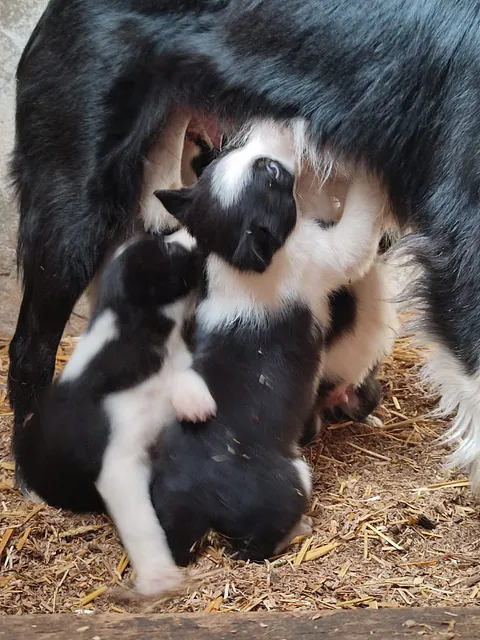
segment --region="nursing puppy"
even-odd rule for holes
[[[152,500],[177,564],[186,565],[192,557],[191,547],[211,528],[228,537],[238,557],[259,560],[278,552],[301,530],[308,531],[309,521],[303,517],[311,492],[310,470],[297,449],[304,423],[312,411],[324,341],[322,325],[328,321],[328,305],[324,304],[330,291],[362,275],[372,261],[379,238],[380,212],[377,189],[359,170],[349,192],[344,215],[338,224],[327,230],[314,220],[297,216],[293,194],[295,165],[290,135],[266,124],[256,128],[245,146],[228,153],[208,167],[195,187],[174,191],[157,191],[156,196],[195,238],[205,257],[205,296],[197,310],[193,369],[205,380],[217,404],[217,415],[198,428],[176,422],[164,429],[155,451]],[[189,388],[187,379],[182,392],[188,398]]]
[[[28,418],[19,433],[15,453],[31,489],[53,506],[78,511],[107,510],[113,518],[137,575],[137,591],[148,595],[175,585],[180,578],[149,497],[150,466],[148,451],[164,425],[173,420],[174,412],[170,398],[174,392],[177,376],[191,365],[191,356],[182,337],[185,322],[194,307],[194,288],[198,283],[200,264],[191,238],[181,230],[166,242],[160,236],[143,236],[123,245],[105,271],[100,283],[98,302],[88,327],[58,380],[46,392],[36,413]],[[215,405],[204,383],[197,374],[190,372],[190,395],[179,416],[201,421],[215,412]]]
[[[377,253],[363,276],[329,293],[328,297],[322,297],[324,307],[322,313],[325,342],[317,400],[317,412],[307,424],[302,444],[311,440],[319,433],[324,421],[348,419],[378,423],[370,414],[376,409],[381,400],[382,390],[376,375],[379,364],[392,349],[398,325],[395,306],[391,300],[394,296],[392,272],[382,253],[381,243]],[[296,183],[295,194],[299,214],[303,217],[313,219],[327,227],[338,223],[344,210],[352,179],[351,170],[339,167],[327,177],[314,170],[307,158],[301,165]],[[381,209],[383,222],[389,222],[389,210],[387,198],[378,192],[378,205]],[[278,127],[272,127],[268,135],[269,142],[282,134]]]
[[[322,378],[318,393],[318,405],[320,412],[327,420],[339,420],[346,418],[361,422],[366,420],[381,401],[381,386],[376,376],[380,364],[385,356],[391,353],[399,325],[394,300],[393,274],[383,256],[379,255],[370,269],[363,278],[350,286],[336,291],[330,298],[331,320],[326,339],[327,350]]]

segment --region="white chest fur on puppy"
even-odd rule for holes
[[[196,340],[193,368],[201,373],[217,403],[217,414],[193,433],[173,424],[163,431],[157,454],[151,496],[177,562],[187,563],[193,543],[211,527],[226,535],[242,556],[257,559],[269,557],[298,525],[311,490],[309,468],[299,455],[298,444],[304,423],[313,408],[317,381],[321,371],[324,329],[329,323],[328,296],[333,290],[363,276],[374,259],[380,235],[382,203],[380,188],[359,167],[351,183],[343,216],[337,225],[327,228],[306,216],[297,215],[293,197],[294,147],[289,132],[267,122],[256,126],[243,147],[231,151],[207,168],[196,186],[187,189],[155,192],[167,210],[179,220],[195,238],[205,256],[206,292],[196,312]],[[189,388],[186,383],[182,391],[188,398]],[[298,500],[300,486],[303,498]]]
[[[152,595],[177,585],[182,577],[173,559],[160,523],[152,506],[149,489],[151,470],[149,451],[163,428],[174,419],[175,412],[171,397],[176,393],[177,377],[190,368],[193,360],[182,335],[185,322],[194,310],[196,291],[201,268],[192,238],[182,229],[166,240],[159,236],[137,237],[121,246],[101,277],[98,301],[91,321],[59,379],[49,389],[40,403],[39,411],[28,420],[22,431],[18,456],[30,487],[51,505],[79,512],[108,509],[136,572],[136,588],[141,594]],[[204,419],[215,412],[215,403],[197,372],[191,371],[191,391],[186,414],[184,405],[181,415],[194,421]]]

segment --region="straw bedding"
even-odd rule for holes
[[[366,607],[461,606],[480,602],[480,509],[469,491],[468,479],[460,473],[446,471],[443,465],[446,450],[434,440],[445,431],[446,422],[427,416],[436,399],[429,396],[418,375],[422,353],[406,338],[398,340],[393,355],[383,366],[384,401],[376,414],[385,423],[383,427],[347,423],[331,426],[318,442],[305,451],[314,469],[315,487],[310,512],[314,522],[314,537],[293,543],[285,555],[258,565],[230,561],[220,538],[212,536],[183,592],[161,601],[137,601],[125,598],[132,571],[108,517],[79,516],[25,501],[13,486],[13,462],[9,449],[11,414],[6,397],[7,356],[8,340],[0,340],[0,613],[7,614],[81,612],[193,612],[311,610]],[[64,339],[57,355],[57,369],[62,369],[74,346],[74,339]]]

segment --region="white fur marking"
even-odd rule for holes
[[[83,334],[70,359],[67,363],[59,379],[60,382],[70,382],[75,380],[80,377],[94,358],[109,342],[113,340],[119,335],[115,313],[111,310],[107,309],[97,318],[87,332]]]
[[[307,498],[310,499],[313,487],[312,480],[311,472],[310,468],[306,462],[303,458],[299,457],[292,461],[293,466],[295,467],[298,473]]]
[[[279,129],[278,125],[274,125],[268,122],[262,122],[251,126],[247,144],[231,152],[219,163],[215,167],[212,179],[212,191],[214,195],[218,199],[222,206],[226,207],[234,205],[239,198],[245,186],[251,168],[256,160],[263,157],[271,158],[278,161],[289,171],[293,174],[295,170],[295,156],[291,132],[287,129]]]
[[[154,440],[160,430],[173,416],[169,398],[168,376],[172,373],[169,366],[164,366],[159,373],[133,388],[115,393],[106,398],[104,404],[112,429],[109,443],[105,453],[102,469],[96,485],[118,530],[123,543],[129,555],[137,575],[137,588],[142,594],[151,595],[163,589],[162,576],[166,576],[169,581],[180,576],[172,557],[164,533],[152,505],[149,493],[150,471],[147,448]]]
[[[181,580],[182,574],[175,564],[164,533],[150,499],[150,463],[147,449],[154,442],[165,425],[174,419],[174,411],[170,400],[172,380],[178,372],[191,365],[192,357],[181,336],[182,320],[190,300],[183,300],[166,307],[163,312],[177,322],[166,344],[166,356],[160,371],[135,387],[111,394],[105,399],[104,404],[112,430],[109,443],[105,452],[102,469],[96,485],[117,528],[137,575],[136,588],[143,595],[154,595],[177,586]]]
[[[383,428],[384,424],[382,420],[376,416],[370,415],[365,418],[364,422],[366,425],[376,429],[379,428]]]
[[[475,493],[480,493],[480,373],[470,376],[464,372],[456,358],[443,347],[439,346],[431,350],[423,372],[425,377],[441,394],[439,406],[433,415],[444,416],[456,413],[451,426],[443,440],[450,443],[459,442],[458,446],[449,457],[449,466],[456,466],[469,470],[472,488]]]
[[[189,250],[194,249],[197,244],[195,238],[189,234],[187,230],[182,228],[173,233],[166,236],[165,241],[167,244],[172,243],[177,243],[181,245],[185,248]]]
[[[387,265],[380,258],[366,275],[352,286],[356,301],[356,315],[354,327],[351,331],[341,336],[332,346],[326,354],[323,375],[330,381],[341,381],[347,385],[352,384],[356,386],[362,382],[369,371],[376,364],[392,351],[394,342],[399,327],[395,304],[390,301],[393,297],[394,293],[391,287],[392,278]]]

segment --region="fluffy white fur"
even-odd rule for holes
[[[281,129],[277,126],[269,122],[260,122],[250,130],[248,140],[243,146],[228,155],[216,166],[213,178],[212,187],[213,193],[222,205],[226,207],[233,205],[241,195],[248,177],[250,168],[256,160],[266,156],[283,164],[287,170],[294,174],[296,167],[295,155],[292,151],[292,140],[291,133],[286,129]]]
[[[397,333],[399,325],[395,306],[392,300],[394,296],[391,273],[388,264],[380,256],[364,277],[353,284],[352,288],[356,298],[357,310],[355,325],[352,330],[335,342],[326,355],[324,373],[325,377],[329,380],[341,380],[348,385],[356,385],[362,382],[373,366],[391,352]]]
[[[418,242],[423,249],[422,239],[413,235],[401,242],[390,258],[391,267],[396,269],[396,273],[401,275],[401,280],[398,284],[399,292],[397,297],[402,309],[415,313],[404,328],[404,332],[412,334],[419,346],[428,348],[425,354],[426,360],[422,370],[422,378],[440,398],[438,405],[431,413],[432,417],[445,418],[452,417],[451,425],[444,436],[439,439],[441,444],[447,444],[453,447],[452,453],[448,456],[447,463],[449,468],[458,467],[469,473],[472,491],[480,496],[480,374],[470,375],[463,370],[459,363],[447,350],[437,343],[435,336],[431,336],[423,315],[423,301],[417,298],[417,288],[424,276],[423,270],[414,257]]]
[[[480,374],[468,375],[448,351],[440,346],[430,348],[427,358],[427,362],[423,370],[424,377],[441,396],[438,408],[433,412],[433,416],[444,417],[454,414],[451,426],[442,441],[456,447],[448,458],[448,464],[451,468],[456,466],[468,471],[470,475],[471,486],[473,493],[480,494]],[[428,342],[428,334],[423,337]]]

